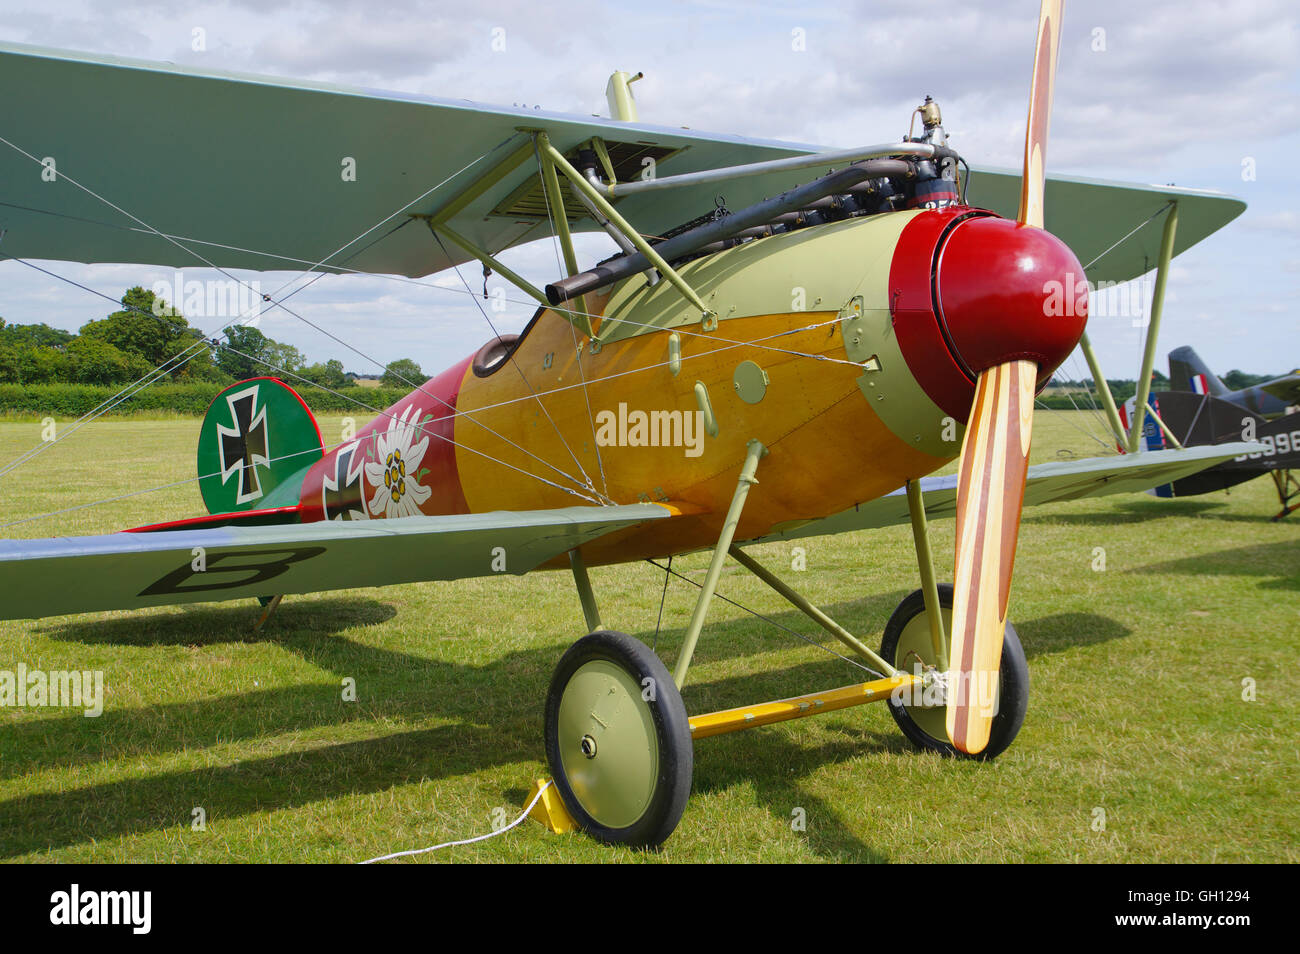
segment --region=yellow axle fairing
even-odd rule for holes
[[[681,272],[720,318],[716,331],[704,333],[699,317],[665,281],[649,289],[640,277],[621,284],[610,297],[588,295],[588,307],[599,316],[594,346],[557,312],[541,313],[510,358],[485,377],[467,368],[457,401],[455,465],[471,512],[568,506],[580,501],[538,478],[614,502],[661,501],[682,511],[681,518],[611,536],[583,548],[588,563],[619,562],[713,546],[750,439],[757,439],[771,452],[762,464],[761,491],[751,496],[736,538],[754,537],[781,525],[828,515],[894,490],[906,480],[932,472],[957,455],[961,433],[937,439],[943,414],[916,386],[893,339],[889,318],[888,276],[897,235],[914,213],[897,213],[837,223],[761,240],[687,264]]]
[[[896,692],[905,693],[921,688],[922,680],[913,674],[901,672],[896,675],[867,682],[775,701],[699,715],[690,718],[691,735],[693,740],[820,714],[867,703],[887,699]]]

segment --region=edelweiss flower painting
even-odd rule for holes
[[[431,491],[418,482],[419,466],[428,448],[429,437],[423,434],[418,423],[419,409],[412,403],[398,416],[391,418],[386,430],[378,434],[375,444],[375,460],[368,461],[365,466],[366,480],[374,492],[368,501],[369,511],[376,517],[394,518],[418,515],[422,504],[429,498]]]

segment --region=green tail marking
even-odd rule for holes
[[[308,469],[323,456],[322,439],[314,416],[294,390],[275,378],[253,378],[228,387],[215,398],[202,421],[197,453],[200,492],[208,512],[215,514],[298,504],[300,487]]]

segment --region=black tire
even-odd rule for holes
[[[1008,748],[1021,728],[1026,713],[1029,693],[1029,673],[1024,651],[1013,626],[1008,622],[1005,629],[1000,667],[998,709],[992,721],[989,743],[983,751],[973,756],[961,752],[944,736],[938,737],[919,725],[905,704],[892,698],[887,702],[891,713],[902,732],[918,747],[957,757],[990,760]],[[912,672],[911,660],[897,660],[900,641],[909,622],[925,613],[924,594],[918,589],[902,600],[887,623],[882,640],[880,655],[897,668]],[[952,585],[940,584],[938,590],[940,606],[951,611],[953,603]]]
[[[680,819],[689,796],[693,771],[693,745],[686,708],[670,673],[656,654],[641,641],[618,631],[597,631],[577,641],[564,655],[555,669],[546,700],[544,732],[547,758],[555,784],[568,811],[586,832],[601,841],[643,848],[657,847],[670,836]],[[645,690],[633,697],[619,693],[619,704],[637,708],[635,715],[643,718],[647,712],[657,750],[657,762],[646,770],[651,792],[642,812],[615,825],[598,819],[590,785],[582,779],[571,779],[565,769],[565,760],[582,767],[578,753],[587,760],[600,758],[599,741],[616,739],[597,719],[580,738],[561,738],[561,705],[568,687],[578,672],[591,673],[590,663],[610,663],[630,676],[635,686],[653,686],[652,699],[645,699]],[[641,729],[646,727],[624,709],[621,716]],[[594,738],[590,755],[579,741]],[[580,736],[569,721],[567,735]],[[587,704],[574,702],[576,709],[585,710]],[[585,805],[579,789],[593,804]],[[582,691],[581,683],[571,691]]]

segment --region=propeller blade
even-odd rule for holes
[[[997,365],[979,374],[973,410],[963,442],[957,499],[957,527],[947,720],[948,735],[956,749],[977,755],[988,743],[997,700],[998,674],[1029,454],[1037,367],[1033,361],[1018,360]]]
[[[1058,53],[1063,0],[1043,0],[1040,9],[1037,46],[1029,102],[1021,191],[1018,218],[1018,223],[1038,228],[1044,228],[1045,159]]]

